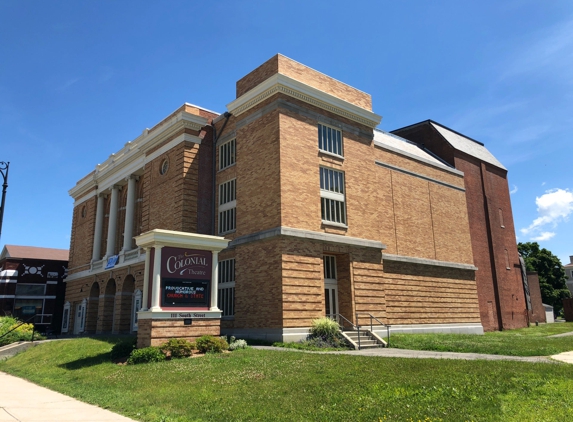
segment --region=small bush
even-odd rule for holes
[[[239,349],[243,349],[247,348],[247,343],[246,341],[242,339],[234,340],[234,338],[232,338],[231,342],[229,345],[228,349],[231,351],[237,350]]]
[[[205,353],[220,353],[225,350],[226,350],[230,347],[227,342],[224,338],[206,335],[199,338],[196,342],[197,348],[200,352]]]
[[[337,322],[327,317],[317,319],[313,320],[311,325],[310,332],[311,337],[319,337],[325,340],[336,337],[338,335],[340,328]]]
[[[147,347],[145,348],[133,350],[130,356],[127,361],[128,364],[137,364],[155,362],[160,362],[166,360],[165,354],[157,347]]]
[[[33,324],[26,323],[21,325],[13,331],[3,337],[0,338],[0,347],[11,343],[22,341],[31,341],[34,327]],[[7,333],[22,322],[16,318],[10,317],[0,317],[0,337]],[[42,340],[46,338],[37,332],[34,332],[34,340]]]
[[[136,338],[131,338],[133,339],[124,340],[114,345],[111,350],[111,356],[112,360],[116,360],[124,358],[130,356],[134,350],[136,346]]]
[[[193,345],[186,340],[182,339],[171,339],[160,347],[161,351],[165,354],[169,354],[171,358],[180,358],[189,357],[192,355]]]

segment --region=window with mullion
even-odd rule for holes
[[[232,231],[236,229],[236,178],[219,184],[219,210],[218,233],[220,234]]]
[[[218,271],[219,276],[218,291],[218,307],[222,312],[222,316],[234,316],[235,294],[235,259],[227,259],[219,262]]]
[[[219,146],[219,170],[222,170],[236,163],[236,141],[237,140],[233,139]]]
[[[318,140],[319,150],[327,152],[343,157],[342,138],[342,132],[338,129],[321,124],[318,124]]]
[[[321,210],[321,217],[323,221],[346,225],[345,200],[344,177],[344,173],[340,171],[324,167],[320,167]]]

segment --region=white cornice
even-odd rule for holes
[[[147,248],[161,246],[168,246],[184,248],[194,248],[218,252],[227,247],[230,241],[222,237],[183,232],[158,229],[154,229],[135,237],[136,243],[138,247]]]
[[[186,141],[201,143],[201,138],[187,134],[183,134],[148,156],[147,152],[179,131],[186,129],[200,131],[207,123],[209,119],[183,111],[180,111],[172,117],[162,122],[160,126],[154,129],[145,129],[139,137],[132,141],[126,143],[122,149],[115,154],[111,154],[107,160],[100,164],[96,165],[95,171],[91,177],[87,177],[79,181],[76,186],[69,190],[69,194],[76,200],[76,205],[88,199],[97,193],[95,187],[99,193],[132,174],[158,155],[158,151],[164,152],[167,145],[173,146],[181,142]],[[93,195],[86,195],[90,190],[94,190]]]
[[[381,121],[382,117],[372,112],[331,95],[282,74],[275,74],[243,95],[227,105],[227,109],[233,114],[237,116],[245,112],[276,93],[282,93],[305,102],[316,106],[372,128],[375,128]]]

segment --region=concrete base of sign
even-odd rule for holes
[[[194,341],[198,338],[204,335],[212,335],[217,336],[221,335],[220,318],[209,318],[195,319],[191,318],[191,325],[185,325],[190,322],[188,318],[165,319],[140,319],[138,323],[137,344],[137,348],[153,346],[159,346],[172,338],[184,339],[190,341]]]

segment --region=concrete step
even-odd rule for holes
[[[376,339],[372,338],[366,331],[360,331],[360,334],[356,331],[344,331],[344,334],[349,338],[357,345],[359,344],[360,349],[373,348],[383,347],[383,344],[379,343]]]
[[[0,360],[4,360],[14,356],[19,353],[28,349],[28,348],[36,346],[39,343],[35,342],[19,342],[15,343],[0,347]]]

